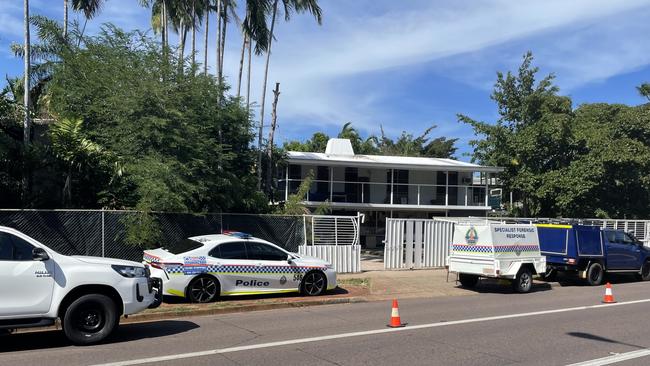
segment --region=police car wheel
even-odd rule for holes
[[[188,287],[187,294],[189,300],[194,303],[207,303],[216,300],[220,291],[219,284],[217,280],[213,277],[207,276],[198,276],[191,281]]]
[[[316,296],[320,295],[325,291],[326,287],[326,280],[325,275],[321,272],[314,271],[306,274],[301,284],[301,290],[302,294],[309,296]]]
[[[514,290],[520,293],[526,293],[530,291],[532,287],[533,278],[532,277],[532,272],[527,268],[522,268],[517,275],[513,282],[513,286]]]

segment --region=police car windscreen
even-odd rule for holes
[[[174,254],[178,254],[193,250],[202,247],[203,243],[190,239],[184,239],[184,240],[165,246],[164,249]]]

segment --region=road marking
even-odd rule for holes
[[[572,364],[566,366],[599,366],[608,365],[624,361],[638,358],[643,357],[650,356],[650,349],[644,349],[640,350],[623,353],[617,354],[597,359]]]
[[[574,307],[504,315],[448,321],[409,326],[402,328],[385,328],[365,331],[351,332],[315,337],[294,339],[241,346],[178,354],[121,361],[94,365],[95,366],[126,366],[199,357],[220,354],[292,345],[355,337],[398,332],[404,332],[422,329],[442,327],[490,321],[536,316],[559,313],[597,309],[636,304],[650,302],[650,298],[641,300],[595,305]]]

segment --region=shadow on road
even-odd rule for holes
[[[580,338],[602,342],[624,345],[632,347],[641,349],[645,349],[645,347],[638,345],[622,342],[607,338],[592,334],[588,333],[578,332],[568,332],[567,335]]]
[[[235,303],[239,301],[262,299],[274,299],[278,298],[314,300],[324,297],[339,295],[345,295],[349,293],[349,291],[340,287],[335,287],[337,288],[325,292],[322,296],[304,296],[297,292],[293,293],[277,293],[273,294],[251,295],[225,296],[220,297],[217,301],[224,302],[230,302]],[[190,303],[187,299],[175,296],[169,296],[165,295],[163,298],[164,303],[175,304]]]
[[[120,326],[103,344],[119,343],[151,338],[155,338],[169,336],[189,331],[198,328],[198,325],[190,321],[174,320],[126,324]],[[71,344],[64,335],[62,331],[51,330],[53,331],[39,331],[6,335],[0,336],[0,353],[7,352],[58,348],[71,346]]]
[[[585,279],[579,278],[578,275],[564,274],[558,274],[557,277],[556,282],[562,287],[584,286],[588,287],[590,286]],[[632,274],[607,274],[604,280],[603,284],[607,282],[613,284],[621,284],[639,282],[639,280]]]
[[[475,288],[466,288],[459,285],[458,288],[460,288],[478,293],[488,293],[511,294],[520,294],[512,288],[510,281],[506,280],[501,280],[486,278],[481,278]],[[534,282],[530,292],[539,292],[551,290],[551,284],[547,283]]]

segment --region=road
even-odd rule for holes
[[[483,286],[468,296],[402,300],[399,308],[402,321],[409,324],[403,328],[387,328],[390,312],[390,301],[320,306],[201,317],[192,317],[156,322],[123,325],[109,342],[91,347],[75,347],[68,344],[59,331],[17,334],[0,338],[0,365],[94,365],[110,363],[144,365],[468,365],[565,365],[608,357],[609,362],[624,360],[615,365],[649,365],[650,358],[650,283],[623,282],[613,285],[617,304],[601,305],[604,287],[538,285],[531,294],[516,294],[495,285]],[[587,365],[605,364],[592,362]]]

